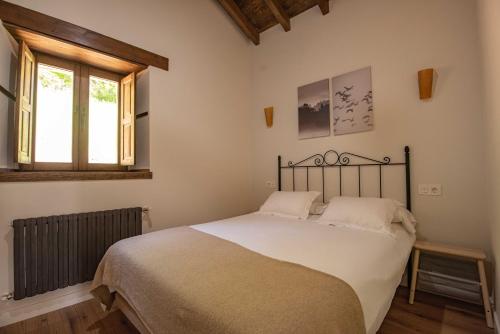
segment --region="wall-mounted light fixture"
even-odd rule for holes
[[[429,99],[432,97],[433,87],[434,73],[434,69],[432,68],[427,68],[429,69],[424,69],[418,72],[419,91],[421,100]]]
[[[268,107],[264,109],[266,124],[268,128],[271,128],[273,125],[273,115],[274,107]]]

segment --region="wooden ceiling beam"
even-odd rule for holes
[[[234,21],[248,38],[257,46],[260,42],[260,36],[258,31],[243,13],[236,3],[232,0],[217,0],[220,4],[228,14]]]
[[[329,5],[329,1],[327,0],[319,0],[318,3],[318,5],[323,15],[327,15],[328,14],[330,10]]]
[[[280,4],[278,0],[266,0],[264,1],[273,14],[276,19],[281,25],[285,31],[290,31],[291,28],[290,19],[289,15],[288,15]]]

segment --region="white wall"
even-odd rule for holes
[[[500,2],[497,0],[478,0],[479,8],[479,18],[482,46],[483,71],[484,79],[483,87],[485,98],[485,119],[487,138],[486,145],[489,169],[488,172],[488,191],[487,195],[489,207],[489,219],[491,223],[491,240],[493,256],[496,267],[496,276],[495,278],[497,314],[498,316],[500,301],[499,294],[500,284],[500,208],[498,204],[500,200],[500,179],[498,175],[500,168]]]
[[[170,58],[172,68],[168,72],[154,68],[150,70],[150,163],[154,176],[152,180],[26,183],[0,183],[0,293],[12,289],[12,233],[9,224],[15,218],[145,205],[152,207],[151,216],[154,230],[175,225],[199,223],[244,213],[249,211],[251,186],[250,160],[251,134],[248,124],[250,120],[251,63],[248,43],[230,23],[215,1],[183,0],[106,1],[92,0],[42,0],[38,1],[18,0],[13,2],[88,28]]]
[[[476,2],[469,0],[377,0],[336,0],[331,3],[332,13],[324,17],[316,7],[292,19],[292,30],[286,34],[279,25],[261,35],[261,46],[253,49],[253,102],[252,121],[254,140],[253,160],[255,196],[254,207],[258,206],[271,190],[265,186],[266,180],[276,180],[276,156],[281,153],[286,161],[302,158],[312,153],[324,152],[331,148],[381,158],[385,153],[400,161],[403,159],[403,145],[410,145],[412,152],[413,207],[419,222],[418,233],[421,238],[489,249],[489,233],[485,210],[484,148],[482,112],[480,60],[476,11]],[[371,65],[373,74],[375,130],[370,132],[298,141],[297,130],[297,87]],[[418,99],[417,71],[427,67],[435,67],[439,75],[435,95],[431,101],[423,102]],[[418,183],[441,183],[444,194],[440,197],[417,196],[416,191]],[[263,109],[268,106],[275,106],[275,126],[269,130],[265,126]]]

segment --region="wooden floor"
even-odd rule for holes
[[[485,334],[494,334],[494,330],[487,327],[482,306],[477,306],[417,291],[413,305],[408,305],[408,290],[405,288],[400,288],[384,321],[378,334],[439,334],[460,334],[464,333]]]
[[[410,306],[407,302],[407,290],[402,288],[397,293],[390,310],[378,334],[458,334],[462,333],[493,334],[494,331],[486,327],[484,316],[482,312],[482,308],[419,292],[416,296],[415,304]],[[6,327],[0,328],[0,334],[39,333],[79,334],[84,333],[117,334],[139,333],[120,311],[116,311],[109,314],[104,313],[96,301],[91,300],[24,321]]]
[[[103,311],[99,303],[95,300],[90,300],[39,316],[1,328],[0,329],[0,334],[16,334],[25,333],[33,334],[37,333],[46,334],[72,334],[89,333],[112,334],[118,334],[139,333],[123,314],[119,311],[115,311],[111,313],[107,314]]]

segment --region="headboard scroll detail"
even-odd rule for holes
[[[295,163],[291,161],[288,162],[288,167],[296,167],[305,166],[308,162],[313,161],[314,165],[318,167],[325,166],[337,166],[341,165],[344,166],[351,165],[351,157],[357,158],[365,162],[362,164],[354,164],[357,165],[385,165],[390,164],[391,160],[390,157],[383,157],[382,161],[362,156],[348,152],[339,153],[334,150],[329,150],[322,154],[315,154],[300,161]]]
[[[309,169],[314,168],[321,168],[323,197],[323,203],[325,200],[325,177],[324,168],[338,168],[339,172],[339,192],[342,196],[342,168],[355,167],[358,171],[358,196],[362,196],[362,189],[361,185],[362,181],[362,167],[369,166],[378,166],[379,182],[379,197],[383,197],[382,174],[382,168],[389,166],[405,166],[405,181],[406,203],[408,210],[411,210],[411,193],[410,170],[410,147],[404,146],[404,162],[392,162],[391,157],[385,156],[380,160],[348,152],[339,153],[335,150],[331,149],[322,154],[317,153],[297,162],[289,161],[287,165],[282,165],[281,156],[278,156],[278,190],[282,191],[282,169],[292,169],[293,192],[295,189],[295,169],[306,169],[306,189],[309,190]]]

